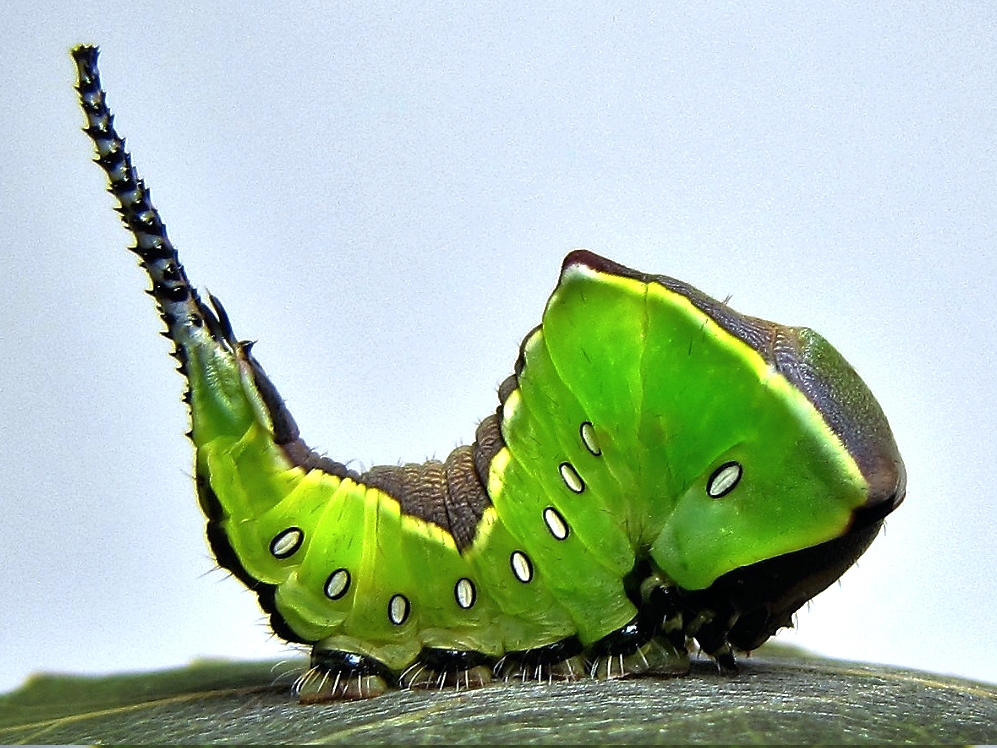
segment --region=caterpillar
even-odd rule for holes
[[[687,674],[696,647],[714,660],[720,672],[737,673],[736,653],[754,649],[785,626],[801,606],[837,579],[862,555],[906,493],[906,471],[885,414],[857,373],[825,339],[809,328],[785,326],[744,315],[675,278],[639,272],[582,249],[568,253],[539,323],[523,340],[512,374],[499,386],[497,410],[479,422],[473,443],[457,447],[444,461],[373,467],[361,474],[309,447],[248,342],[238,339],[220,301],[194,289],[114,125],[97,69],[98,48],[82,45],[72,50],[87,133],[138,255],[185,382],[198,497],[214,558],[256,594],[277,636],[311,647],[310,667],[294,686],[301,702],[370,698],[393,687],[476,688],[496,679],[562,680]]]

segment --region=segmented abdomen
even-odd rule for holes
[[[208,536],[219,562],[257,592],[278,633],[291,640],[322,643],[323,647],[368,654],[392,669],[405,668],[426,647],[477,651],[492,655],[551,643],[576,632],[579,621],[593,621],[592,608],[610,584],[622,599],[621,585],[606,568],[581,570],[573,546],[583,542],[573,518],[602,511],[575,493],[572,481],[581,481],[566,457],[561,468],[547,456],[548,476],[532,475],[527,446],[507,447],[502,432],[519,419],[512,404],[531,400],[513,376],[502,388],[503,407],[480,424],[474,445],[457,448],[443,463],[376,467],[361,476],[306,446],[283,402],[246,343],[236,340],[220,303],[204,304],[192,286],[114,126],[96,71],[96,49],[82,47],[75,52],[88,133],[94,141],[124,223],[137,239],[133,248],[152,281],[152,289],[188,384],[199,496],[208,519]],[[580,594],[571,591],[580,570],[593,583]],[[624,620],[633,612],[624,598]]]

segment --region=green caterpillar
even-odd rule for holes
[[[586,251],[570,252],[538,326],[526,336],[512,375],[499,387],[499,407],[479,424],[473,444],[456,448],[443,462],[374,467],[361,475],[309,448],[247,343],[237,339],[219,301],[198,298],[117,132],[98,77],[96,47],[81,46],[73,51],[86,127],[142,264],[187,384],[198,494],[216,560],[257,594],[279,637],[312,645],[311,668],[295,685],[305,702],[375,696],[389,687],[475,687],[499,678],[548,679],[684,674],[693,642],[725,671],[736,671],[734,651],[755,649],[856,561],[906,494],[905,470],[883,411],[859,377],[830,344],[814,332],[742,315],[679,280],[637,272]]]

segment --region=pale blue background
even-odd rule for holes
[[[581,245],[639,269],[677,276],[751,314],[818,328],[859,368],[891,419],[910,474],[908,499],[858,566],[798,615],[798,630],[778,638],[831,655],[997,681],[994,522],[995,368],[997,19],[990,3],[724,3],[724,10],[512,2],[469,10],[440,5],[320,2],[275,11],[276,5],[116,2],[17,3],[5,11],[0,110],[2,124],[0,378],[0,690],[14,687],[32,670],[101,672],[173,666],[201,656],[265,658],[287,651],[270,635],[252,594],[212,566],[192,488],[181,391],[154,310],[80,126],[68,48],[79,41],[99,43],[110,104],[195,281],[224,299],[240,336],[261,340],[256,351],[288,400],[308,441],[338,458],[390,463],[444,455],[495,408],[495,387],[512,369],[520,339],[537,322],[565,252]]]

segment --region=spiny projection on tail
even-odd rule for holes
[[[96,47],[74,49],[86,127],[139,256],[187,384],[198,493],[215,557],[258,595],[280,637],[312,645],[312,667],[295,684],[302,702],[370,697],[391,686],[471,688],[498,677],[542,680],[685,674],[695,643],[726,672],[736,672],[735,650],[751,650],[788,624],[798,608],[837,579],[864,552],[906,492],[905,471],[886,418],[866,385],[828,342],[808,328],[788,327],[740,314],[679,280],[641,273],[580,249],[568,254],[540,324],[525,337],[512,375],[500,385],[497,411],[481,421],[472,444],[456,448],[443,462],[376,467],[360,474],[311,450],[246,342],[238,341],[219,301],[198,298],[114,126],[98,76]]]
[[[254,399],[251,386],[248,395],[271,427],[274,440],[303,464],[318,466],[335,474],[354,475],[344,466],[317,455],[301,441],[297,427],[275,388],[252,355],[250,341],[236,341],[228,316],[218,299],[209,295],[210,305],[204,303],[190,282],[159,214],[151,201],[149,191],[134,167],[124,141],[116,132],[97,68],[98,47],[80,46],[71,51],[78,70],[77,90],[86,120],[84,131],[94,143],[98,155],[94,160],[105,172],[109,181],[108,191],[118,200],[117,210],[125,227],[132,233],[136,244],[128,248],[140,257],[140,264],[151,280],[151,289],[147,291],[155,300],[167,329],[164,335],[174,343],[173,357],[179,362],[178,371],[190,380],[190,357],[199,359],[207,356],[238,363],[242,376],[259,391]],[[192,402],[192,391],[189,385],[182,398],[191,407],[193,423],[188,436],[197,442],[193,431],[198,427],[200,413]],[[242,578],[242,569],[228,551],[215,545],[222,552],[218,560]]]

